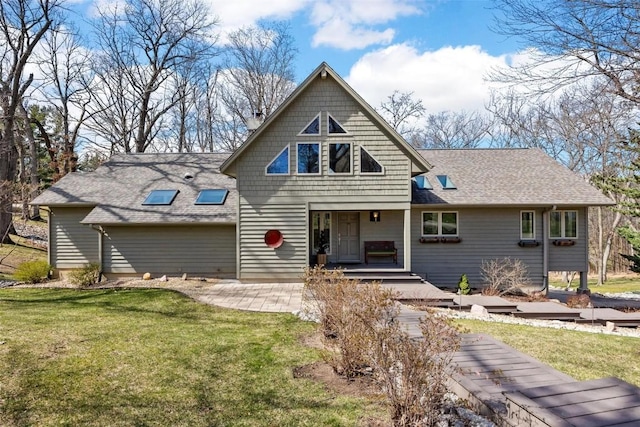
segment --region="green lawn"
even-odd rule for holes
[[[456,323],[472,333],[485,333],[498,339],[522,352],[530,355],[548,365],[571,376],[577,380],[586,380],[614,376],[640,387],[640,338],[634,338],[574,331],[490,322],[475,320],[455,320]]]
[[[640,294],[640,275],[631,274],[617,277],[610,277],[604,285],[597,286],[597,277],[589,277],[588,281],[588,285],[592,292],[596,292],[605,294],[610,293],[624,293],[631,292]],[[550,278],[550,285],[555,287],[564,288],[566,285],[560,280],[559,276],[554,276]],[[577,276],[572,283],[572,289],[578,288],[579,283],[579,279]]]
[[[317,382],[292,378],[292,368],[320,359],[318,352],[299,344],[299,337],[312,331],[316,325],[300,321],[292,315],[241,312],[202,305],[174,292],[159,290],[61,290],[9,289],[0,292],[0,425],[7,426],[134,426],[352,426],[365,417],[385,413],[385,409],[373,401],[330,394]]]

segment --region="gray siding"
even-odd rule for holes
[[[106,227],[103,239],[104,273],[127,274],[143,274],[148,271],[153,275],[180,275],[184,273],[210,276],[235,277],[236,263],[235,226],[221,225],[217,226],[138,226]]]
[[[412,209],[412,271],[426,277],[431,283],[441,286],[456,286],[462,274],[466,274],[473,287],[482,283],[481,268],[483,260],[498,259],[508,257],[521,259],[527,265],[530,278],[533,284],[541,285],[543,276],[543,246],[522,248],[517,245],[520,240],[520,209],[445,209],[449,211],[457,211],[460,243],[420,243],[422,215],[422,211],[435,211],[435,209]],[[536,213],[536,238],[539,242],[542,238],[542,215],[540,209]]]
[[[578,239],[575,240],[576,244],[573,246],[555,246],[551,244],[549,247],[549,271],[588,271],[588,261],[587,257],[588,249],[588,230],[587,209],[583,208],[574,209],[568,208],[563,208],[562,210],[578,210]]]
[[[80,224],[80,222],[93,208],[81,207],[72,208],[62,207],[51,208],[49,217],[51,234],[50,237],[50,261],[53,267],[59,269],[68,269],[81,267],[89,263],[98,262],[99,258],[99,243],[98,232],[87,225]]]
[[[380,218],[380,222],[370,222],[369,211],[361,212],[361,258],[364,263],[364,242],[373,240],[384,241],[393,241],[398,252],[398,266],[404,266],[404,211],[381,211]],[[388,264],[393,261],[388,257],[381,258],[373,257],[369,259],[369,264],[384,263]]]
[[[239,260],[240,264],[239,279],[298,279],[302,276],[303,268],[307,263],[306,250],[308,246],[307,231],[307,212],[305,204],[252,206],[242,202],[243,198],[241,196],[240,214],[239,251]],[[264,241],[265,233],[270,229],[276,229],[282,232],[284,239],[283,245],[275,249],[267,247]]]
[[[355,201],[373,206],[384,203],[409,204],[411,197],[410,176],[411,164],[405,153],[391,141],[387,134],[372,122],[360,105],[332,79],[317,79],[286,108],[283,112],[237,160],[237,186],[240,194],[238,219],[239,275],[241,279],[260,278],[299,279],[303,268],[309,263],[309,203],[331,204],[334,212],[341,210],[354,210],[351,205]],[[296,175],[296,142],[317,142],[321,144],[321,173],[317,175]],[[328,174],[329,142],[350,142],[352,146],[352,173],[347,175]],[[362,207],[361,240],[386,238],[397,241],[401,253],[402,225],[384,231],[385,235],[374,236],[368,224],[368,207]],[[290,176],[265,176],[265,168],[287,144],[290,151]],[[363,175],[359,173],[361,145],[385,168],[383,175]],[[279,229],[285,236],[285,245],[275,250],[267,248],[263,241],[265,232],[270,229]],[[297,134],[321,111],[321,134],[313,136]],[[327,136],[327,112],[348,131],[349,135]],[[389,223],[395,221],[393,215],[389,215]]]

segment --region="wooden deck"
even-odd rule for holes
[[[556,370],[527,355],[521,353],[501,342],[483,334],[466,334],[462,336],[461,348],[454,356],[452,365],[450,386],[457,395],[470,402],[474,410],[491,417],[504,417],[507,411],[505,399],[503,393],[507,391],[515,391],[527,388],[546,385],[561,384],[575,381],[571,377]]]
[[[470,403],[474,410],[490,418],[500,426],[509,427],[527,426],[532,427],[587,427],[640,426],[640,389],[619,379],[613,378],[580,382],[488,336],[480,334],[468,334],[462,336],[461,348],[454,356],[450,372],[450,387],[452,391]]]
[[[507,408],[507,418],[513,425],[539,427],[547,426],[562,427],[595,427],[640,426],[640,389],[619,379],[611,377],[608,378],[526,389],[519,391],[505,393]]]

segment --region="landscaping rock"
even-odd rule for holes
[[[145,280],[151,280],[152,276],[151,277],[151,273],[147,272],[143,274],[142,279]]]
[[[158,279],[160,280],[158,281],[163,282],[167,282],[168,280],[167,276],[165,275],[164,275]]]
[[[484,306],[476,304],[473,304],[470,310],[471,314],[482,317],[486,317],[490,316],[488,311]]]

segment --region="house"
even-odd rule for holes
[[[588,267],[588,207],[609,205],[613,203],[581,178],[536,149],[417,150],[408,144],[349,86],[324,62],[297,89],[233,154],[148,154],[116,155],[93,173],[73,173],[32,201],[50,211],[50,263],[60,272],[98,261],[106,275],[187,274],[233,277],[243,280],[299,280],[303,267],[312,264],[320,247],[325,247],[329,263],[343,265],[364,263],[367,242],[391,242],[397,256],[367,257],[369,267],[384,266],[417,273],[436,285],[455,286],[463,273],[473,282],[480,282],[482,260],[509,257],[525,261],[532,282],[543,287],[549,271],[579,271],[584,289]]]

